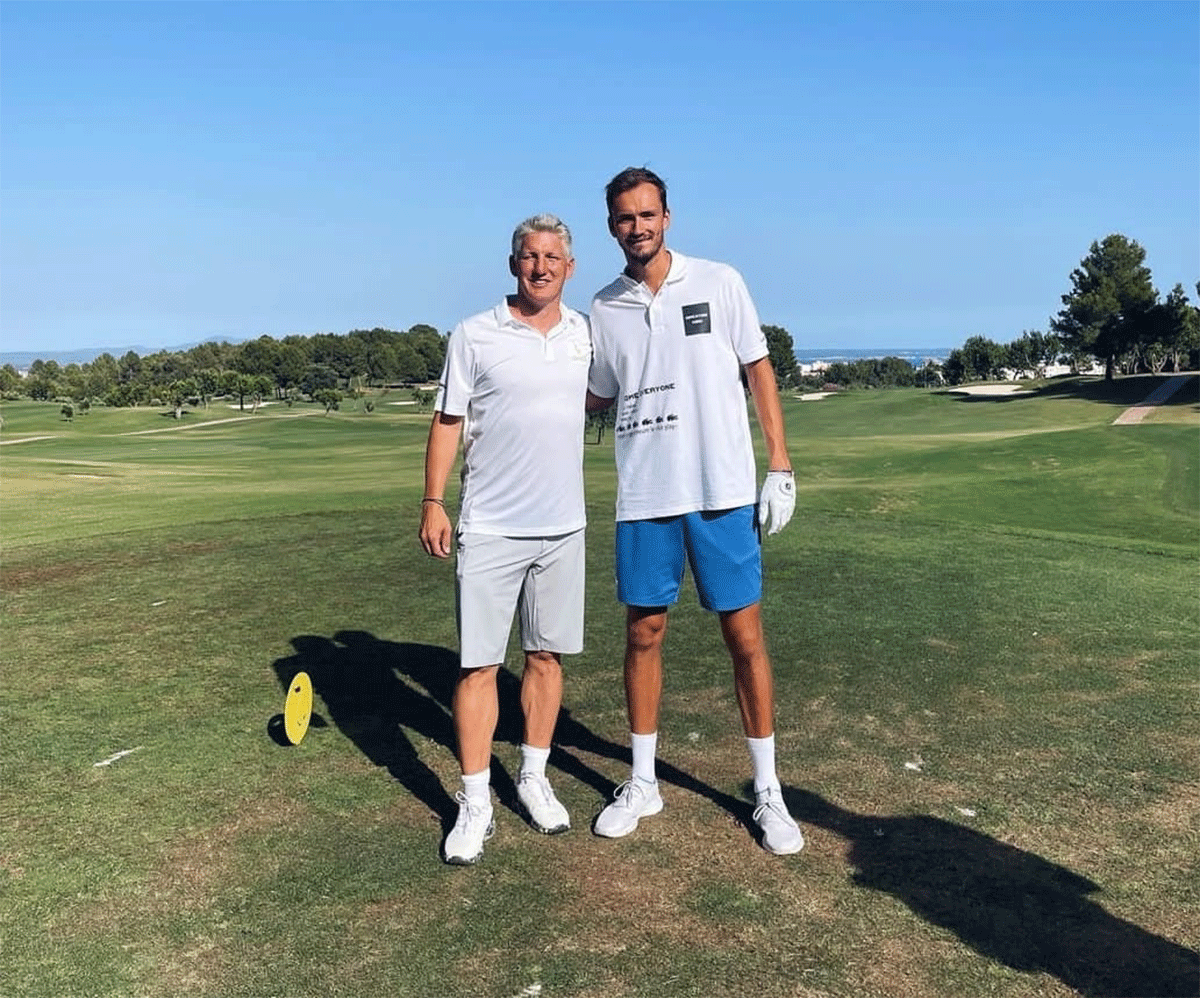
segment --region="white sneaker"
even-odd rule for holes
[[[593,831],[599,836],[615,838],[627,835],[637,827],[640,818],[657,814],[664,808],[657,781],[650,783],[635,777],[622,784],[615,792],[613,802],[603,809],[596,819]]]
[[[547,778],[533,773],[522,773],[519,778],[517,789],[518,798],[529,814],[534,829],[545,834],[553,834],[567,831],[570,826],[569,814],[556,797]]]
[[[448,834],[444,844],[444,858],[446,863],[456,865],[470,865],[478,862],[482,855],[484,842],[491,837],[494,831],[492,803],[473,802],[460,790],[454,797],[459,805],[459,812],[454,826]]]
[[[756,808],[752,816],[762,831],[762,845],[767,851],[777,855],[785,855],[797,853],[803,848],[804,840],[801,830],[788,811],[779,788],[769,788],[756,793]]]

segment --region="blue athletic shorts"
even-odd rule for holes
[[[710,612],[734,611],[758,602],[762,596],[762,560],[753,504],[729,510],[703,511],[662,518],[616,522],[616,570],[619,601],[628,606],[665,607],[677,601],[686,561],[690,567],[701,605]]]

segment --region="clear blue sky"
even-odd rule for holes
[[[727,261],[743,271],[764,322],[786,326],[798,348],[956,346],[975,333],[1006,343],[1028,329],[1044,329],[1092,242],[1117,231],[1141,243],[1161,295],[1179,281],[1193,300],[1200,271],[1200,4],[1176,3],[311,3],[3,3],[0,7],[0,351],[182,343],[429,323],[443,330],[512,289],[506,259],[511,228],[530,213],[555,211],[574,229],[578,267],[565,297],[581,309],[623,262],[606,230],[602,185],[624,165],[649,165],[668,180],[673,220],[668,242],[683,252]]]

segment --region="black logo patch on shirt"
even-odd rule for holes
[[[682,314],[685,336],[711,333],[711,323],[709,302],[682,305]]]

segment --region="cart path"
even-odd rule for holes
[[[255,415],[225,417],[193,423],[180,422],[172,425],[144,430],[123,432],[106,436],[127,436],[165,433],[255,419]],[[4,439],[0,440],[0,446],[46,440],[56,439],[64,434],[45,435]],[[313,409],[308,411],[281,413],[272,416],[273,419],[290,419],[321,414]]]
[[[1162,404],[1196,375],[1184,374],[1175,376],[1162,383],[1140,404],[1126,409],[1113,421],[1113,425],[1130,425],[1140,423],[1153,408]]]
[[[50,439],[54,439],[59,435],[49,435],[28,437],[0,440],[0,445],[16,444]]]

